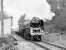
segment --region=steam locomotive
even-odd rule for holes
[[[22,26],[20,26],[21,30],[20,28],[21,31],[19,31],[19,35],[24,38],[30,40],[40,40],[41,41],[42,40],[41,36],[42,38],[42,34],[44,31],[44,24],[43,20],[36,17],[33,17],[31,21],[26,25]]]

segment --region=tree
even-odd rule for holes
[[[18,23],[18,24],[22,24],[24,22],[25,18],[25,14],[24,14],[22,15],[21,15],[19,20]]]
[[[25,20],[25,14],[21,15],[19,20],[18,22],[19,28],[19,30],[20,32],[23,26],[23,24]]]
[[[55,14],[55,15],[52,20],[52,21],[56,26],[56,28],[63,30],[64,29],[65,31],[66,27],[66,0],[52,0],[54,1],[51,0],[50,0],[49,1],[48,3],[51,5],[51,9]],[[50,2],[50,1],[52,1],[51,2],[50,4]]]

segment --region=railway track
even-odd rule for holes
[[[42,48],[46,50],[51,50],[51,49],[42,45],[31,41],[31,43],[35,44],[37,46]]]
[[[38,46],[40,46],[40,47],[45,49],[48,50],[66,50],[66,48],[64,48],[64,47],[53,44],[46,42],[36,42],[30,41],[33,43]]]
[[[54,46],[58,48],[62,48],[60,49],[66,50],[66,48],[64,47],[53,44],[52,44],[48,42],[42,42],[53,46]]]
[[[39,47],[45,50],[51,50],[48,48],[43,46],[32,41],[30,41],[26,40],[21,37],[20,37],[19,36],[19,35],[14,34],[16,35],[14,36],[12,35],[15,39],[17,39],[17,41],[21,41],[19,40],[23,41],[23,40],[26,41],[27,41],[34,44]],[[17,37],[16,38],[17,35],[19,37],[18,38]],[[20,38],[21,39],[18,39],[19,38]]]
[[[66,48],[64,48],[64,47],[53,44],[46,42],[40,42],[30,41],[26,40],[21,37],[20,38],[19,36],[20,40],[24,41],[22,40],[27,41],[34,44],[39,47],[44,49],[45,50],[66,50]],[[17,36],[18,36],[18,35],[17,34]],[[19,39],[18,38],[18,40],[19,40]]]

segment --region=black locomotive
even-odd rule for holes
[[[36,17],[32,17],[34,18],[26,25],[22,26],[20,26],[21,30],[20,28],[21,32],[20,30],[19,32],[18,36],[19,35],[25,39],[30,40],[41,40],[42,34],[44,30],[44,24],[43,20]]]

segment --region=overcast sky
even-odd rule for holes
[[[25,13],[26,13],[26,15],[27,17],[25,18],[30,19],[34,16],[38,16],[36,17],[42,18],[51,19],[53,15],[53,14],[50,10],[51,8],[49,4],[48,4],[46,0],[4,0],[4,9],[7,13],[9,15],[14,16],[14,21],[16,25],[17,23],[17,22],[20,17],[19,16]],[[15,22],[15,20],[16,20],[16,21]]]

